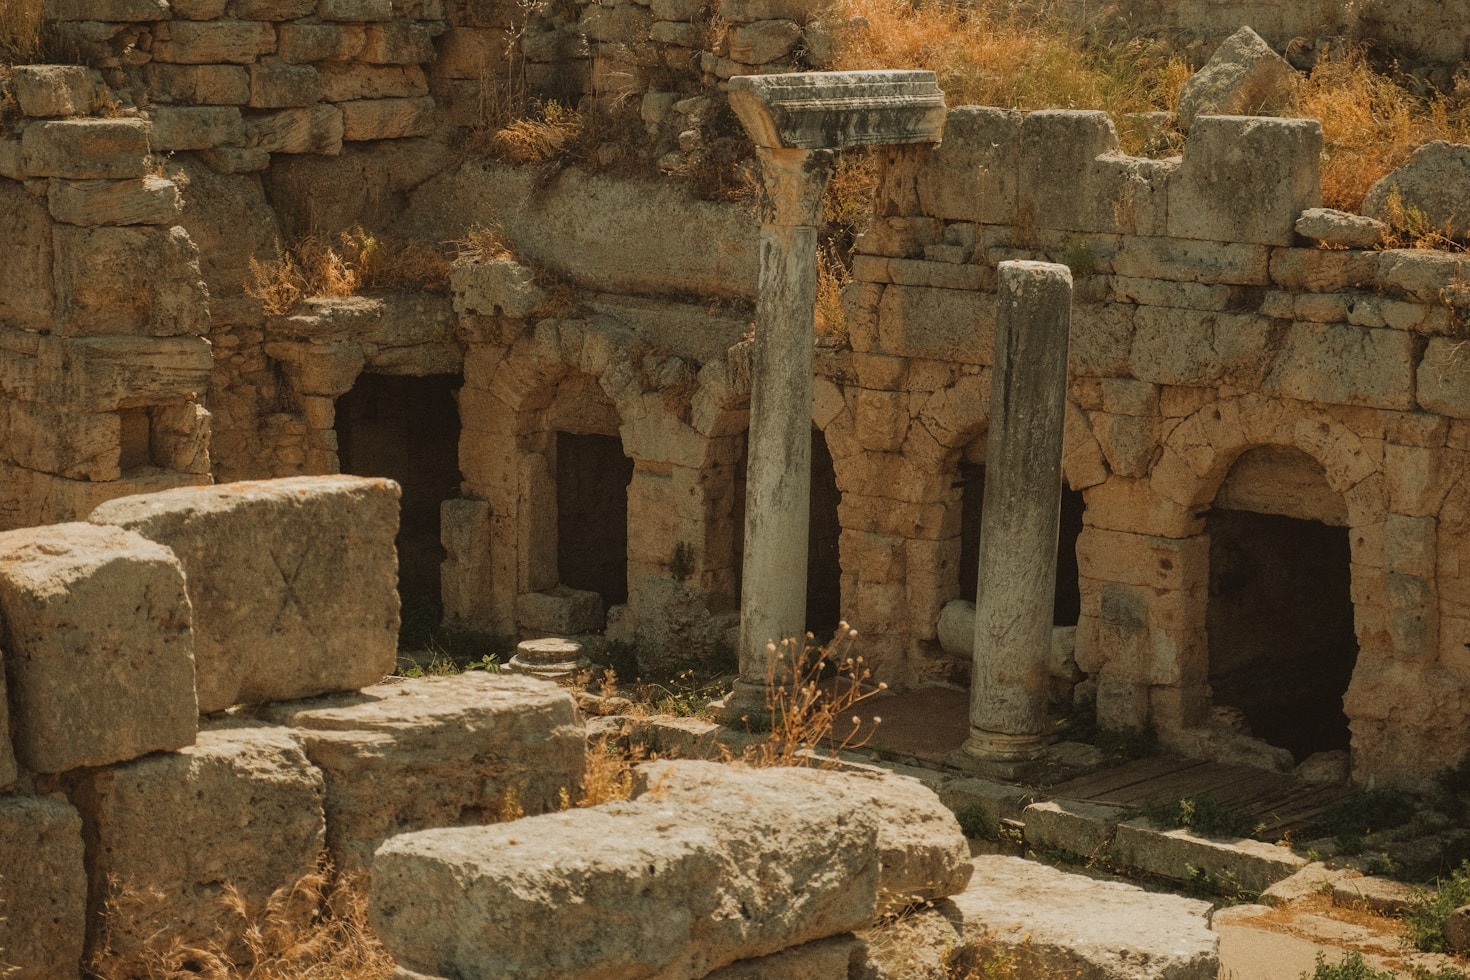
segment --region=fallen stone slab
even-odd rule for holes
[[[10,980],[53,980],[80,975],[86,917],[87,881],[83,861],[82,822],[76,810],[63,801],[45,797],[14,795],[0,797],[0,975]]]
[[[493,822],[555,810],[579,798],[586,765],[586,742],[571,696],[552,682],[474,671],[455,676],[421,678],[368,687],[358,694],[267,706],[261,716],[289,726],[325,778],[326,843],[335,863],[345,870],[367,869],[374,851],[386,838],[409,831]]]
[[[72,523],[0,533],[0,612],[6,635],[5,663],[14,733],[14,751],[22,767],[38,773],[60,773],[84,766],[99,766],[191,744],[197,727],[190,608],[180,563],[168,549],[124,529]]]
[[[1190,881],[1205,877],[1223,886],[1250,893],[1259,893],[1273,883],[1294,874],[1309,862],[1287,848],[1248,839],[1218,840],[1196,836],[1183,829],[1158,830],[1144,817],[1118,824],[1111,851],[1114,860],[1127,867],[1181,881]]]
[[[1087,858],[1102,857],[1111,842],[1117,825],[1135,812],[1127,808],[1076,801],[1048,801],[1027,806],[1022,814],[1025,842],[1033,848],[1062,851]]]
[[[848,794],[835,794],[801,769],[764,769],[742,772],[704,801],[661,799],[656,785],[635,801],[533,817],[502,826],[428,830],[394,837],[379,848],[372,865],[371,923],[404,971],[457,978],[698,978],[727,965],[851,931],[870,922],[878,895],[877,819]]]
[[[934,792],[912,778],[876,771],[860,772],[807,769],[804,778],[834,794],[846,794],[877,818],[880,867],[879,912],[893,912],[907,906],[942,898],[963,891],[972,873],[968,844],[955,817]],[[748,770],[715,763],[655,763],[638,766],[634,787],[635,797],[648,793],[670,803],[685,801],[705,803],[728,796],[735,807]]]
[[[1295,873],[1272,884],[1263,890],[1260,895],[1261,902],[1269,906],[1285,905],[1332,889],[1340,880],[1357,874],[1351,870],[1330,868],[1319,862],[1312,862]]]
[[[316,870],[323,846],[323,780],[287,730],[274,726],[250,725],[200,731],[197,743],[178,752],[154,754],[125,764],[86,771],[67,781],[69,795],[81,814],[91,845],[88,871],[90,879],[89,947],[94,952],[104,945],[122,960],[165,950],[175,941],[196,945],[211,942],[236,953],[248,920],[233,910],[225,888],[234,890],[250,915],[259,915],[270,896]]]
[[[1398,916],[1425,895],[1424,889],[1404,882],[1372,876],[1341,877],[1332,883],[1332,898],[1334,906],[1345,908],[1360,908],[1385,916]]]
[[[1324,208],[1310,208],[1303,211],[1295,225],[1296,234],[1316,240],[1319,244],[1348,248],[1372,248],[1383,241],[1389,230],[1385,223],[1370,217]]]
[[[190,487],[108,501],[91,513],[92,523],[122,526],[173,550],[186,573],[193,609],[200,712],[212,713],[236,704],[291,700],[329,692],[359,689],[380,680],[394,668],[399,620],[396,550],[399,490],[392,481],[348,476],[327,476]]]
[[[1087,980],[1196,980],[1214,980],[1220,970],[1216,938],[1209,928],[1209,902],[1151,892],[1121,882],[1101,881],[1010,856],[984,856],[975,858],[975,875],[966,891],[950,900],[961,923],[954,961],[966,965],[1003,951],[1018,976],[1067,976]]]

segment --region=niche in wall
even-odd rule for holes
[[[560,584],[570,588],[599,593],[604,609],[627,602],[628,488],[633,476],[634,462],[625,455],[618,436],[556,432],[557,559]]]

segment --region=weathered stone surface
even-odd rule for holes
[[[356,141],[424,136],[433,131],[434,99],[426,96],[419,98],[393,99],[388,98],[356,100],[340,103],[343,125],[343,139]]]
[[[391,0],[319,0],[317,8],[318,16],[325,20],[354,22],[385,21],[392,19],[393,15]]]
[[[1470,179],[1470,145],[1435,140],[1420,146],[1404,165],[1384,176],[1369,189],[1364,200],[1363,214],[1391,225],[1397,230],[1421,233],[1434,231],[1451,238],[1463,238],[1470,234],[1470,197],[1463,191]]]
[[[928,788],[915,779],[878,770],[834,772],[812,769],[805,776],[834,795],[848,795],[878,820],[879,884],[879,913],[896,911],[910,905],[937,899],[963,892],[972,874],[968,844],[951,810]],[[638,773],[639,783],[661,800],[672,802],[700,802],[721,791],[717,785],[731,776],[726,766],[644,766]]]
[[[151,53],[157,62],[183,64],[250,64],[259,57],[273,52],[276,47],[276,34],[271,24],[262,21],[232,20],[201,21],[167,20],[155,28],[155,38]]]
[[[1425,894],[1422,889],[1409,883],[1375,876],[1341,877],[1332,882],[1331,891],[1333,905],[1338,907],[1362,909],[1384,916],[1400,916]]]
[[[1416,374],[1416,393],[1419,404],[1429,411],[1442,413],[1455,418],[1470,418],[1470,352],[1466,349],[1462,340],[1447,338],[1431,338],[1428,343]]]
[[[244,105],[249,99],[249,77],[247,67],[236,65],[173,65],[154,62],[145,67],[145,74],[152,96],[161,103],[175,102],[200,105]]]
[[[246,121],[247,145],[275,153],[307,153],[335,155],[341,152],[343,136],[343,121],[341,109],[333,105],[320,104],[314,106],[248,114]]]
[[[331,102],[344,102],[367,99],[408,98],[426,96],[429,92],[428,82],[422,68],[415,66],[344,64],[326,63],[316,69],[319,76],[321,97]]]
[[[315,12],[317,5],[316,0],[237,0],[234,4],[234,13],[239,19],[273,21],[292,20],[310,15]]]
[[[1444,930],[1445,942],[1449,950],[1459,953],[1470,951],[1470,906],[1462,906],[1450,914],[1445,923]]]
[[[200,337],[171,337],[99,336],[79,338],[41,338],[41,384],[48,384],[77,411],[109,411],[124,407],[186,401],[206,388],[213,364],[209,343]]]
[[[199,271],[197,249],[181,227],[61,227],[55,230],[58,332],[65,337],[126,334],[165,337],[203,334],[208,326],[208,294]]]
[[[1105,853],[1117,824],[1131,812],[1125,808],[1073,801],[1048,801],[1027,806],[1023,812],[1024,832],[1027,844],[1038,849],[1059,850],[1090,859],[1098,858]]]
[[[604,624],[604,611],[601,598],[596,592],[559,587],[551,591],[535,593],[524,593],[516,597],[515,606],[516,624],[522,630],[531,634],[568,635],[600,631]]]
[[[170,16],[167,0],[45,0],[43,7],[44,16],[48,19],[63,21],[116,21],[123,22],[164,20]]]
[[[79,523],[0,533],[0,611],[6,626],[6,664],[14,719],[16,754],[25,769],[56,774],[83,766],[98,766],[193,743],[197,722],[189,606],[179,561],[166,549],[128,531]]]
[[[352,58],[362,51],[366,41],[365,29],[359,25],[295,23],[282,25],[279,29],[278,55],[284,62],[305,63],[321,61],[342,61]]]
[[[310,106],[324,97],[318,71],[310,65],[300,65],[271,60],[255,64],[250,67],[250,85],[249,106],[256,108],[280,108]]]
[[[365,46],[359,56],[361,60],[371,65],[415,65],[430,62],[435,59],[435,50],[430,33],[424,25],[409,21],[397,20],[389,23],[368,25],[365,31]]]
[[[248,725],[201,730],[196,744],[179,752],[154,754],[127,764],[85,772],[72,780],[69,791],[95,844],[89,859],[94,947],[103,938],[95,932],[103,901],[111,894],[126,895],[106,918],[106,941],[112,951],[125,959],[148,950],[166,951],[174,941],[197,946],[210,941],[236,951],[247,921],[231,909],[224,888],[233,888],[251,917],[258,917],[272,893],[315,871],[323,843],[323,781],[289,733],[277,727]]]
[[[1259,892],[1272,883],[1293,874],[1308,862],[1287,848],[1247,839],[1216,841],[1194,836],[1185,830],[1158,830],[1144,818],[1119,824],[1111,853],[1130,867],[1177,880],[1187,880],[1201,872],[1249,891]]]
[[[398,487],[388,480],[340,476],[227,484],[205,489],[188,489],[111,501],[92,514],[94,523],[121,525],[174,550],[184,568],[193,605],[200,710],[208,714],[234,704],[284,700],[365,687],[391,671],[395,661],[398,608],[394,538],[397,531]]]
[[[0,290],[0,318],[12,325],[30,331],[50,330],[53,324],[54,284],[53,223],[47,211],[45,198],[30,193],[20,182],[0,181],[0,211],[6,218],[0,225],[0,253],[6,256],[5,288]]]
[[[171,180],[152,175],[136,180],[116,181],[72,181],[52,179],[48,187],[47,202],[51,214],[57,221],[84,226],[145,224],[150,225],[173,225],[183,206],[178,186]]]
[[[23,115],[31,117],[67,117],[88,114],[91,110],[94,97],[99,94],[100,82],[86,67],[65,65],[19,65],[14,68],[10,82],[11,90]]]
[[[152,144],[155,150],[166,151],[199,150],[227,146],[238,146],[245,142],[245,130],[239,109],[233,106],[159,106],[154,111],[153,118],[154,126]]]
[[[1283,336],[1279,356],[1259,388],[1263,393],[1283,395],[1305,401],[1405,409],[1413,405],[1415,336],[1405,331],[1364,329],[1344,324],[1294,323]]]
[[[1322,142],[1321,124],[1314,120],[1231,116],[1201,116],[1194,122],[1175,181],[1170,185],[1167,228],[1170,236],[1232,243],[1293,244],[1296,220],[1305,209],[1320,207],[1320,157]]]
[[[1186,82],[1180,93],[1177,114],[1180,127],[1187,133],[1197,115],[1249,116],[1268,113],[1263,111],[1283,105],[1289,99],[1298,76],[1295,70],[1250,27],[1243,27],[1223,42],[1203,68]]]
[[[0,885],[0,965],[8,980],[49,980],[80,975],[86,922],[87,882],[83,859],[82,821],[72,806],[52,798],[11,795],[0,797]]]
[[[450,976],[701,976],[730,963],[851,931],[872,919],[878,876],[876,819],[847,795],[833,795],[805,771],[790,769],[731,770],[700,800],[661,800],[656,774],[638,801],[536,817],[505,827],[426,831],[394,838],[377,851],[373,867],[372,921],[400,964],[411,971]],[[708,770],[709,763],[661,763],[655,768],[673,778],[680,767]],[[586,916],[584,908],[606,910],[601,916]]]
[[[140,178],[147,173],[150,160],[150,126],[145,120],[132,118],[100,119],[87,118],[40,122],[27,126],[22,136],[23,163],[28,175],[92,179],[113,179]]]
[[[1387,225],[1373,218],[1325,208],[1310,208],[1302,212],[1295,225],[1296,232],[1305,237],[1314,239],[1324,245],[1348,248],[1372,248],[1383,240],[1388,230]]]
[[[451,286],[456,311],[521,318],[530,316],[546,299],[546,294],[535,282],[532,270],[508,258],[485,261],[458,260],[451,271]]]
[[[728,32],[729,56],[732,60],[750,65],[761,65],[788,57],[801,39],[802,33],[801,25],[789,20],[763,20],[733,28]]]
[[[807,943],[767,956],[737,962],[708,974],[705,980],[828,980],[847,976],[852,957],[858,952],[859,942],[854,936],[844,935]]]
[[[1046,975],[1068,974],[1114,980],[1214,978],[1218,972],[1217,940],[1208,928],[1209,904],[1199,900],[1146,892],[1134,886],[1067,874],[1039,863],[1011,857],[989,856],[975,859],[975,874],[967,891],[951,900],[963,918],[965,939],[983,940],[991,950],[1004,949],[1014,955],[1019,972]]]
[[[553,683],[520,677],[469,672],[454,677],[429,677],[366,688],[361,696],[277,705],[267,709],[270,716],[292,726],[314,764],[321,768],[326,778],[327,845],[339,867],[366,870],[377,847],[393,835],[430,828],[472,825],[553,811],[579,797],[587,750],[572,698]]]

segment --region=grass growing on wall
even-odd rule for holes
[[[43,39],[41,0],[0,0],[0,64],[24,64],[41,60],[44,47]]]

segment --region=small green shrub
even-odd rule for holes
[[[1361,953],[1354,951],[1347,953],[1342,960],[1334,964],[1327,964],[1325,953],[1319,951],[1316,956],[1315,970],[1310,974],[1303,972],[1300,976],[1301,980],[1395,980],[1396,975],[1390,970],[1377,970],[1368,965],[1364,960]]]
[[[1416,949],[1428,952],[1442,952],[1446,950],[1444,927],[1447,919],[1456,909],[1470,903],[1470,861],[1466,861],[1446,878],[1439,879],[1434,892],[1428,893],[1410,907],[1405,916],[1406,925],[1405,941]]]
[[[1262,827],[1249,812],[1239,807],[1221,802],[1207,796],[1185,798],[1173,801],[1154,801],[1147,803],[1142,814],[1159,828],[1182,828],[1205,837],[1249,837],[1259,833]]]

